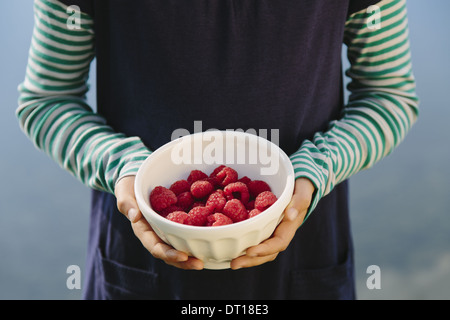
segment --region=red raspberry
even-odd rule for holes
[[[220,171],[226,167],[225,165],[219,165],[218,167],[214,169],[212,173],[211,173],[209,177],[215,177]]]
[[[221,212],[227,202],[225,197],[224,194],[223,190],[219,189],[218,189],[209,196],[207,201],[206,202],[206,206],[210,208],[212,212]]]
[[[234,222],[238,222],[247,219],[248,215],[247,210],[240,200],[236,199],[232,199],[232,200],[227,201],[223,209],[223,213],[230,218]]]
[[[252,211],[251,209],[248,215],[250,219],[251,218],[261,213],[262,212],[258,209],[252,209]]]
[[[194,183],[195,181],[202,180],[208,178],[208,176],[203,172],[199,170],[192,170],[189,175],[187,179],[187,182],[190,184]]]
[[[213,184],[214,187],[218,189],[219,188],[221,187],[221,182],[219,178],[217,178],[217,173],[218,173],[227,166],[224,165],[221,165],[219,166],[213,170],[213,172],[209,175],[208,180],[209,181]]]
[[[263,211],[269,207],[274,203],[277,201],[277,197],[271,192],[269,191],[265,191],[263,192],[262,192],[256,197],[255,202],[255,208],[261,211]]]
[[[251,179],[246,176],[243,177],[239,179],[238,178],[238,182],[241,182],[247,185],[248,185],[249,182],[251,182]]]
[[[178,180],[171,185],[169,189],[174,192],[177,196],[182,193],[190,190],[190,184],[186,181],[188,180]]]
[[[192,195],[189,191],[181,193],[177,197],[177,206],[181,207],[183,209],[180,209],[187,212],[190,209],[194,202],[194,199]]]
[[[218,212],[208,216],[206,225],[209,226],[219,226],[226,225],[234,223],[233,222],[230,218],[225,215],[221,213]]]
[[[221,186],[224,187],[229,184],[237,181],[238,177],[238,173],[233,169],[225,166],[223,169],[216,174],[216,177]]]
[[[186,212],[182,211],[176,211],[169,213],[166,217],[168,220],[179,223],[184,224],[188,218],[188,214]]]
[[[200,180],[199,180],[192,183],[190,190],[193,196],[198,199],[204,198],[212,193],[214,189],[213,185],[208,181]]]
[[[227,200],[235,199],[239,199],[244,205],[248,202],[250,197],[249,192],[247,187],[244,183],[240,182],[235,182],[227,185],[224,189],[224,193]]]
[[[201,206],[205,206],[205,202],[198,200],[199,201],[194,201],[194,203],[192,205],[191,209],[195,207]]]
[[[252,198],[256,198],[261,192],[267,191],[271,191],[271,189],[269,185],[264,181],[260,180],[252,180],[247,184],[250,195]]]
[[[207,216],[209,216],[211,212],[209,208],[201,206],[198,206],[191,209],[188,214],[188,218],[186,219],[185,224],[197,226],[203,226],[205,225],[207,220]]]
[[[170,206],[171,205],[176,204],[177,200],[177,198],[173,191],[161,186],[157,186],[151,192],[149,197],[150,203],[153,209],[158,212]]]
[[[251,210],[255,208],[254,207],[255,202],[256,201],[253,200],[249,201],[249,202],[245,204],[245,206],[247,210]]]
[[[204,180],[210,182],[215,190],[221,188],[220,182],[218,181],[217,177],[208,177],[208,178]]]
[[[179,205],[172,205],[164,209],[159,212],[158,212],[161,216],[165,217],[170,213],[177,211],[184,211],[184,209],[183,208],[178,206]]]

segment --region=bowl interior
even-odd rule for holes
[[[149,195],[152,189],[160,185],[169,188],[170,184],[178,180],[187,178],[191,170],[201,170],[209,175],[217,166],[224,164],[231,167],[237,171],[240,177],[247,176],[253,180],[264,180],[269,184],[274,194],[279,198],[286,188],[289,180],[293,179],[293,173],[290,161],[286,154],[274,144],[263,138],[247,133],[231,131],[214,131],[195,134],[179,138],[161,147],[146,160],[138,174],[137,192],[146,206],[150,208]]]

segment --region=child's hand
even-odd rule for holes
[[[140,240],[143,245],[154,257],[162,260],[168,264],[183,269],[194,269],[198,270],[203,269],[203,262],[200,260],[189,256],[185,253],[177,250],[170,246],[160,239],[140,212],[135,198],[134,187],[135,176],[123,177],[116,185],[115,190],[115,195],[117,199],[117,206],[120,212],[124,214],[131,222],[131,225],[136,237]]]
[[[236,269],[255,266],[274,260],[280,252],[286,249],[303,221],[312,198],[314,187],[308,179],[300,178],[296,180],[293,197],[285,212],[285,217],[273,233],[272,237],[258,245],[248,249],[245,256],[238,257],[231,262],[231,268]],[[131,222],[132,227],[135,234],[144,246],[154,257],[162,260],[171,265],[184,269],[195,269],[199,270],[203,268],[203,261],[189,256],[185,252],[178,251],[161,240],[156,234],[140,212],[135,199],[134,190],[134,176],[122,178],[116,185],[115,192],[117,200],[117,204],[119,211],[125,215]]]
[[[260,244],[246,250],[246,254],[231,261],[231,268],[236,269],[255,266],[274,260],[280,252],[284,251],[287,248],[304,219],[311,202],[313,194],[315,190],[314,186],[311,181],[305,178],[297,178],[295,185],[294,193],[290,203],[285,210],[285,215],[283,219],[276,229],[271,237]]]

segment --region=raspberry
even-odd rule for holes
[[[170,213],[177,211],[184,211],[184,209],[183,208],[178,206],[179,205],[170,205],[170,206],[158,212],[161,216],[165,217]]]
[[[240,200],[236,199],[231,199],[233,200],[228,200],[223,209],[223,213],[227,216],[234,222],[238,222],[247,219],[248,215],[247,210]]]
[[[260,180],[252,180],[247,184],[250,195],[252,198],[256,198],[261,192],[267,191],[271,191],[271,189],[269,185],[264,181]]]
[[[191,193],[187,191],[187,192],[180,193],[177,197],[177,206],[181,207],[183,211],[188,211],[194,203],[194,199]]]
[[[216,177],[221,186],[224,187],[229,184],[237,181],[238,177],[238,173],[233,169],[229,167],[224,166],[221,171],[219,171],[216,175]]]
[[[251,209],[248,215],[250,219],[251,218],[261,213],[262,212],[258,209],[252,209],[252,211]]]
[[[230,218],[225,215],[221,213],[218,212],[208,216],[207,219],[206,225],[209,226],[219,226],[226,225],[234,223],[233,222]]]
[[[191,170],[187,179],[181,179],[174,182],[167,188],[160,186],[155,187],[150,194],[149,198],[152,208],[162,216],[172,221],[188,225],[201,226],[217,226],[235,223],[256,216],[273,204],[277,199],[266,182],[259,180],[252,180],[246,176],[239,178],[237,171],[225,165],[218,165],[209,176],[201,170]]]
[[[209,196],[207,201],[206,202],[206,206],[210,208],[212,212],[221,212],[227,202],[225,197],[224,194],[223,190],[219,189],[218,189]]]
[[[171,205],[176,204],[177,200],[177,198],[173,191],[161,186],[157,186],[151,192],[149,197],[150,203],[153,209],[158,212],[170,206]]]
[[[196,181],[201,180],[208,178],[208,176],[203,172],[199,170],[192,170],[189,175],[187,179],[187,181],[190,185]]]
[[[215,177],[220,171],[226,167],[225,165],[221,165],[219,166],[213,170],[213,171],[210,175],[209,177]]]
[[[186,212],[182,211],[176,211],[169,213],[166,217],[168,220],[179,223],[184,224],[188,218],[188,214]]]
[[[218,181],[217,177],[209,177],[204,180],[210,182],[215,190],[221,188],[220,182]]]
[[[199,206],[203,206],[201,207],[205,206],[205,202],[200,200],[197,200],[196,202],[195,200],[191,207],[191,209]]]
[[[214,189],[213,185],[208,181],[200,180],[193,182],[190,188],[190,190],[193,196],[198,199],[204,198],[212,193]]]
[[[277,198],[272,192],[268,191],[263,191],[265,192],[262,192],[256,197],[255,202],[255,208],[261,211],[263,211],[269,207],[274,203],[276,202]]]
[[[207,220],[207,216],[209,216],[211,212],[209,208],[207,207],[198,206],[191,209],[188,214],[188,218],[186,219],[185,224],[197,226],[203,226],[205,225]]]
[[[190,190],[190,184],[186,181],[188,180],[178,180],[171,185],[169,189],[174,192],[177,196],[182,193]]]
[[[254,207],[255,202],[256,201],[253,200],[249,201],[249,202],[245,204],[245,206],[247,210],[251,210],[255,208]]]
[[[250,195],[247,187],[244,183],[240,182],[235,182],[227,185],[224,189],[224,193],[227,200],[235,199],[239,199],[245,205],[249,200]]]
[[[213,170],[213,171],[209,176],[207,180],[211,182],[216,189],[221,188],[221,182],[219,178],[217,178],[217,173],[218,173],[227,166],[223,165],[221,165],[219,166]]]
[[[247,185],[248,185],[249,182],[251,182],[251,179],[246,176],[243,177],[239,179],[238,178],[238,182],[241,182]]]

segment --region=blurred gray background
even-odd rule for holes
[[[351,178],[351,210],[356,256],[357,291],[359,299],[450,299],[450,135],[449,131],[450,105],[448,95],[450,91],[450,28],[447,21],[450,4],[448,0],[408,0],[409,18],[414,69],[421,101],[421,112],[419,121],[396,151],[374,167]],[[0,153],[0,299],[80,299],[82,290],[69,290],[66,285],[68,265],[79,265],[83,274],[88,227],[89,190],[60,168],[44,154],[36,149],[20,130],[14,113],[17,106],[17,85],[23,81],[33,25],[33,0],[0,0]],[[370,265],[378,265],[381,271],[381,289],[368,289],[365,282],[370,275],[365,272]],[[95,74],[91,74],[90,104],[95,108]]]

